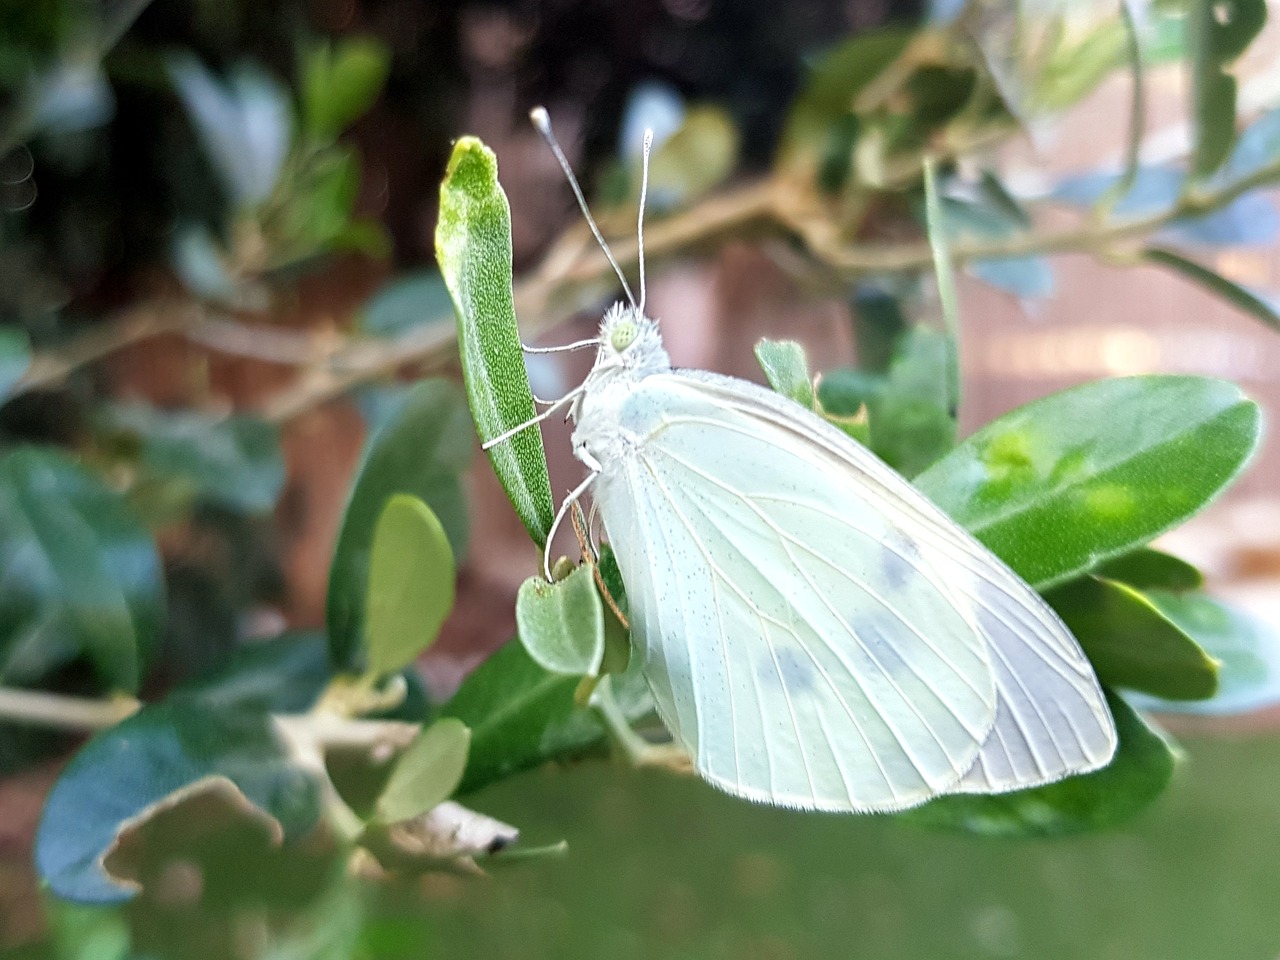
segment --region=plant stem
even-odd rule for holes
[[[105,699],[94,699],[42,692],[0,687],[0,720],[21,724],[84,732],[92,732],[113,726],[136,712],[143,705],[133,698]]]

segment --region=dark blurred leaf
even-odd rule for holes
[[[132,949],[132,937],[127,917],[118,906],[92,906],[64,901],[49,897],[46,904],[46,914],[50,928],[50,936],[55,952],[48,960],[131,960],[138,956]]]
[[[388,77],[391,65],[390,51],[380,42],[371,38],[347,37],[334,44],[327,41],[318,43],[303,53],[300,82],[303,105],[304,128],[311,137],[322,142],[333,139],[370,108],[378,97]]]
[[[506,197],[497,181],[497,163],[493,152],[476,138],[464,137],[456,143],[440,193],[440,214],[436,235],[436,257],[453,300],[458,323],[458,344],[472,415],[481,440],[488,440],[534,418],[535,412],[516,321],[511,281],[512,257],[510,213]],[[517,513],[535,543],[543,546],[554,518],[555,510],[540,431],[532,427],[487,450],[489,459]]]
[[[383,337],[400,336],[417,326],[452,320],[452,306],[446,286],[438,269],[426,268],[394,279],[382,288],[365,304],[359,319],[359,329],[366,334]]]
[[[960,384],[957,345],[960,333],[960,311],[950,247],[952,227],[941,199],[934,159],[927,154],[923,164],[925,203],[925,222],[928,244],[930,248],[945,340],[944,366],[941,381],[944,386],[946,400],[944,407],[953,419],[958,409],[960,397]],[[890,378],[895,376],[891,369]]]
[[[1109,558],[1140,546],[1199,511],[1233,480],[1258,444],[1259,408],[1230,383],[1199,377],[1145,376],[1100,381],[1052,395],[1015,410],[984,427],[915,480],[920,489],[1032,584],[1042,588],[1067,580]]]
[[[1148,596],[1155,605],[1218,661],[1219,684],[1216,695],[1207,701],[1179,702],[1146,698],[1139,704],[1153,710],[1217,715],[1245,713],[1280,703],[1280,636],[1273,625],[1237,608],[1199,593],[1176,593],[1154,590]]]
[[[1200,588],[1204,580],[1199,570],[1191,564],[1174,556],[1149,547],[1143,547],[1108,560],[1096,567],[1092,572],[1107,579],[1116,580],[1143,591],[1157,589],[1179,592]]]
[[[1261,115],[1239,135],[1235,148],[1227,161],[1211,181],[1219,186],[1240,181],[1258,174],[1264,169],[1275,165],[1280,158],[1280,109],[1271,109]]]
[[[536,663],[552,673],[575,676],[594,676],[599,672],[605,647],[603,606],[594,581],[593,568],[588,564],[581,564],[562,580],[550,584],[540,577],[529,577],[521,586],[517,595],[515,615],[520,641]]]
[[[1143,251],[1144,258],[1151,262],[1168,268],[1225,300],[1233,306],[1274,329],[1280,329],[1280,311],[1275,304],[1241,285],[1224,277],[1207,267],[1168,248],[1150,247]]]
[[[802,346],[793,340],[778,341],[761,339],[754,348],[755,355],[772,389],[811,410],[815,407],[815,395],[806,357]]]
[[[1051,297],[1055,289],[1054,274],[1047,260],[1041,257],[1014,257],[999,259],[978,260],[970,264],[967,269],[970,274],[990,285],[1020,298],[1030,300]]]
[[[422,731],[397,758],[390,776],[375,805],[375,819],[382,824],[393,824],[408,820],[427,812],[451,796],[462,779],[467,760],[470,735],[465,725],[455,718],[443,718]]]
[[[604,650],[600,670],[600,674],[615,674],[625,672],[630,664],[632,652],[629,625],[629,620],[624,624],[623,620],[629,617],[629,606],[619,567],[612,549],[607,543],[601,545],[597,567],[604,605]]]
[[[860,369],[848,368],[839,368],[822,374],[817,383],[818,402],[826,413],[837,416],[855,416],[863,406],[870,406],[886,388],[887,376],[867,373]]]
[[[181,686],[181,694],[221,712],[251,712],[302,713],[312,706],[331,678],[327,639],[321,631],[300,631],[286,633],[270,640],[249,643],[240,647],[218,669]]]
[[[192,55],[173,55],[168,62],[169,74],[190,115],[202,144],[232,201],[239,206],[251,206],[267,199],[275,186],[291,142],[293,119],[288,95],[278,82],[255,66],[247,63],[236,66],[224,83],[217,80]]]
[[[0,404],[4,401],[26,371],[30,363],[31,355],[29,339],[25,331],[15,326],[0,326]]]
[[[154,647],[164,614],[164,586],[155,544],[121,498],[93,474],[52,449],[17,448],[0,459],[0,609],[0,682],[30,680],[84,652],[106,682],[118,689],[136,691],[145,661]]]
[[[1204,700],[1214,695],[1218,682],[1215,661],[1143,594],[1127,584],[1087,575],[1048,591],[1045,596],[1079,641],[1101,680],[1110,686],[1141,691],[1172,700]]]
[[[966,795],[944,796],[898,817],[906,822],[958,830],[984,836],[1023,837],[1057,836],[1101,829],[1126,821],[1154,801],[1167,787],[1175,767],[1175,755],[1164,739],[1150,727],[1119,696],[1109,695],[1107,699],[1117,726],[1120,745],[1110,765],[1098,771],[1029,790],[992,796]]]
[[[242,306],[247,296],[252,295],[228,271],[225,261],[226,254],[207,226],[200,224],[183,224],[175,230],[171,239],[170,254],[172,265],[182,282],[190,292],[203,299],[230,306]]]
[[[582,754],[604,741],[604,729],[591,712],[574,706],[574,693],[580,678],[550,673],[534,662],[518,640],[512,640],[489,658],[463,684],[444,709],[444,715],[460,718],[472,731],[470,755],[460,792],[471,792],[498,780],[553,759],[568,759]],[[639,719],[653,710],[647,687],[635,664],[626,673],[613,678],[613,689],[619,703],[630,720]]]
[[[447,537],[436,515],[419,498],[399,493],[388,500],[375,527],[370,556],[365,632],[369,671],[379,676],[398,672],[410,664],[434,642],[455,601],[455,566]]]
[[[273,509],[284,483],[284,465],[276,426],[243,413],[222,418],[194,410],[164,411],[137,403],[105,403],[94,410],[98,429],[108,435],[108,441],[117,447],[123,444],[135,449],[142,470],[157,479],[186,481],[199,498],[233,510],[264,512]]]
[[[460,477],[471,456],[472,433],[465,407],[452,385],[442,380],[425,380],[416,385],[392,418],[371,436],[344,514],[331,569],[326,611],[333,663],[348,668],[363,660],[362,645],[370,547],[376,522],[388,500],[396,493],[408,493],[425,501],[439,519],[456,558],[465,555],[467,531],[466,507]]]
[[[914,123],[929,127],[943,126],[970,102],[977,83],[977,75],[974,69],[935,65],[925,65],[913,72],[904,86],[904,92],[911,102],[910,112]]]
[[[887,371],[901,337],[908,327],[899,298],[870,285],[861,285],[856,290],[852,304],[855,317],[855,340],[857,360],[860,370],[869,373],[882,373]],[[828,409],[850,414],[856,411],[856,405],[852,410],[836,409],[824,398],[824,404]],[[823,380],[833,375],[827,372]]]
[[[915,476],[952,448],[956,438],[955,397],[947,390],[955,351],[950,338],[941,332],[919,326],[902,339],[886,378],[869,402],[870,444],[873,451],[906,477]]]
[[[1195,133],[1191,164],[1192,174],[1198,178],[1212,174],[1230,154],[1235,136],[1237,81],[1228,68],[1247,48],[1266,23],[1267,13],[1265,0],[1192,0],[1188,15],[1188,25],[1193,72],[1192,87]]]
[[[288,761],[264,714],[228,713],[191,700],[177,700],[149,707],[90,740],[59,778],[47,800],[36,838],[35,862],[42,877],[59,897],[80,902],[112,902],[128,899],[136,892],[108,874],[102,862],[125,828],[134,828],[175,799],[174,794],[202,781],[210,788],[238,792],[235,802],[252,804],[249,816],[270,818],[286,838],[296,837],[311,826],[319,813],[316,782]]]

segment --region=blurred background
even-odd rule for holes
[[[459,378],[449,301],[433,261],[439,184],[455,137],[475,134],[495,150],[511,211],[520,323],[544,344],[586,337],[615,293],[604,273],[563,267],[587,258],[579,215],[556,162],[526,117],[543,103],[610,236],[632,236],[638,143],[646,125],[659,134],[651,217],[685,231],[651,253],[648,301],[677,364],[761,379],[751,348],[762,335],[802,341],[817,371],[865,360],[869,287],[822,269],[786,232],[819,239],[828,214],[860,245],[911,243],[918,174],[895,182],[892,150],[842,171],[796,147],[794,110],[823,54],[888,27],[919,39],[958,29],[990,77],[1004,78],[998,130],[975,125],[956,168],[998,170],[1008,224],[974,212],[977,236],[1001,238],[1022,232],[1023,205],[1036,204],[1035,229],[1070,227],[1114,180],[1131,141],[1141,146],[1142,174],[1114,208],[1141,217],[1174,201],[1194,134],[1186,3],[932,3],[891,0],[554,0],[502,3],[361,0],[0,0],[0,323],[23,332],[22,350],[0,341],[0,441],[66,446],[130,497],[158,539],[168,585],[168,616],[144,693],[161,691],[210,669],[256,637],[323,624],[332,545],[364,443],[402,384],[427,371]],[[30,849],[41,805],[74,739],[0,725],[0,952],[33,957],[229,956],[788,958],[1271,958],[1280,956],[1280,742],[1275,708],[1228,718],[1171,717],[1189,760],[1162,801],[1120,828],[1060,841],[979,841],[873,819],[802,818],[733,801],[687,779],[597,764],[531,771],[471,798],[536,843],[568,838],[570,858],[479,878],[435,875],[407,890],[320,892],[303,876],[229,848],[226,887],[152,892],[122,912],[68,908],[41,893]],[[1214,276],[1261,299],[1256,309],[1116,247],[969,265],[960,278],[961,435],[1024,402],[1091,379],[1159,371],[1229,378],[1271,413],[1279,402],[1280,335],[1257,320],[1279,290],[1277,216],[1269,192],[1251,192],[1177,237]],[[471,535],[454,613],[420,667],[428,697],[439,699],[514,632],[514,596],[538,558],[484,458],[474,457],[465,480]],[[1280,440],[1272,434],[1230,494],[1161,544],[1201,567],[1215,593],[1280,628]],[[1233,65],[1240,130],[1280,103],[1280,24],[1269,24]],[[946,91],[969,80],[925,41],[920,58],[939,72],[905,112],[942,117],[920,142],[942,143],[960,111]],[[752,212],[760,182],[794,183],[811,161],[832,188],[798,197],[785,231]],[[75,694],[97,689],[83,661],[8,663],[9,679]],[[1141,137],[1131,136],[1132,79],[1118,5],[1142,22],[1145,101]],[[556,396],[583,373],[580,361],[530,363],[535,394]],[[1038,40],[1032,82],[1007,41],[1018,19],[1053,24]],[[556,493],[577,483],[566,429],[545,430]],[[884,189],[868,204],[847,185],[879,169]],[[343,930],[363,922],[356,950]]]

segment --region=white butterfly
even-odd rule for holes
[[[872,453],[807,409],[753,383],[705,372],[672,369],[655,321],[644,315],[643,252],[640,302],[621,303],[605,313],[598,338],[565,347],[598,346],[596,363],[583,384],[536,419],[569,405],[575,453],[590,472],[562,507],[556,522],[589,486],[618,563],[629,600],[634,644],[661,718],[704,779],[732,794],[760,802],[804,809],[865,812],[901,810],[948,793],[995,793],[1037,786],[1105,766],[1117,747],[1114,723],[1092,668],[1065,625],[1029,585]],[[613,263],[541,110],[533,117],[559,157],[592,228]]]

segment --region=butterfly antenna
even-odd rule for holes
[[[619,279],[626,296],[632,307],[636,308],[636,300],[618,263],[591,214],[582,191],[565,155],[552,131],[549,115],[545,108],[539,106],[530,111],[530,118],[535,127],[548,144],[560,165],[567,179],[585,219],[593,234]]]
[[[644,316],[646,297],[645,259],[644,242],[644,215],[647,197],[649,174],[650,155],[653,141],[653,133],[652,129],[646,129],[644,136],[642,158],[642,180],[640,193],[637,229],[639,269],[639,281],[640,297],[638,312]]]

